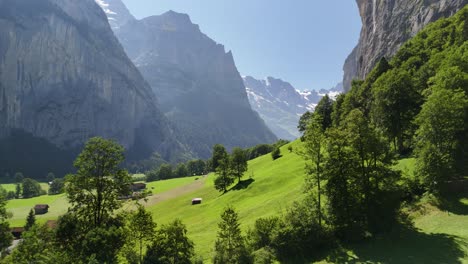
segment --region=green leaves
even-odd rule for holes
[[[88,223],[90,227],[97,227],[101,226],[109,219],[113,212],[121,207],[121,203],[118,198],[129,194],[130,178],[127,172],[119,167],[124,158],[123,155],[124,148],[112,141],[99,138],[92,138],[88,142],[82,152],[78,157],[74,164],[78,169],[77,174],[67,176],[66,192],[71,205],[71,210],[75,212],[80,219]]]

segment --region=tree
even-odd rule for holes
[[[328,128],[324,126],[321,116],[314,116],[310,120],[304,135],[304,143],[306,155],[306,159],[311,161],[311,164],[306,164],[306,172],[309,177],[306,180],[306,189],[309,193],[317,186],[317,204],[318,220],[320,227],[322,223],[322,211],[321,200],[322,190],[321,186],[322,174],[322,165],[324,157],[325,138],[324,131]]]
[[[227,188],[234,182],[234,176],[233,178],[229,157],[227,153],[224,153],[222,157],[218,160],[218,166],[216,171],[217,177],[214,182],[215,188],[216,189],[221,192],[225,193],[227,192]]]
[[[281,157],[282,155],[281,156],[281,151],[279,147],[275,147],[273,151],[271,153],[272,159],[275,160]]]
[[[34,210],[32,209],[31,209],[27,217],[26,221],[26,225],[24,227],[25,230],[28,231],[34,226],[36,221],[35,216]]]
[[[175,177],[180,178],[189,176],[189,173],[186,165],[182,163],[180,163],[175,170]]]
[[[152,245],[148,250],[143,262],[143,263],[152,264],[188,264],[192,263],[191,260],[194,255],[194,244],[187,236],[187,230],[185,225],[178,219],[162,227]]]
[[[58,194],[63,193],[65,184],[65,180],[63,179],[58,178],[54,179],[50,185],[48,193],[50,194],[48,195],[54,195]]]
[[[248,263],[248,256],[245,245],[244,239],[241,233],[240,226],[238,222],[238,215],[236,211],[231,207],[227,207],[221,216],[221,221],[218,225],[218,230],[217,239],[215,243],[215,254],[213,262],[216,264],[221,263]]]
[[[321,124],[322,131],[324,131],[330,127],[331,127],[332,123],[333,102],[329,97],[328,95],[325,95],[319,102],[317,105],[313,114],[313,116],[316,116],[317,120],[319,120]],[[306,124],[306,130],[308,125],[310,121]]]
[[[205,172],[205,162],[202,160],[191,160],[193,161],[189,161],[188,164],[187,168],[190,176],[201,175],[203,175]]]
[[[465,92],[459,89],[453,90],[438,88],[434,88],[416,119],[416,123],[420,126],[416,132],[417,138],[417,143],[416,152],[418,173],[429,190],[436,193],[440,190],[440,183],[454,178],[458,175],[463,175],[463,169],[457,171],[457,159],[463,159],[463,152],[459,149],[463,147],[463,139],[466,145],[466,137],[468,129],[466,124],[468,109],[468,100]],[[465,157],[463,162],[466,166],[467,161]]]
[[[36,181],[32,179],[28,178],[25,178],[22,182],[22,192],[23,198],[29,198],[36,197],[41,195],[41,189],[42,191],[40,184]]]
[[[91,138],[86,144],[83,150],[79,155],[74,164],[78,172],[74,175],[69,175],[65,187],[68,199],[71,205],[70,210],[74,212],[80,220],[84,221],[91,228],[101,227],[112,216],[113,212],[121,207],[122,203],[118,198],[129,194],[129,189],[131,178],[127,172],[119,167],[124,159],[123,154],[124,148],[113,141],[100,138]]]
[[[126,225],[127,231],[127,242],[126,247],[127,251],[133,251],[136,246],[139,249],[138,254],[138,259],[139,263],[143,263],[143,254],[144,250],[150,243],[154,238],[156,234],[156,224],[153,220],[152,216],[142,205],[138,204],[136,211],[131,213],[127,219]]]
[[[240,148],[234,148],[231,155],[231,168],[233,172],[233,175],[238,178],[239,183],[244,174],[247,170],[248,166],[247,159],[245,151]]]
[[[312,116],[312,113],[308,111],[302,115],[299,120],[298,127],[297,127],[299,131],[300,132],[302,133],[306,131],[307,125],[309,121]]]
[[[418,111],[421,99],[421,96],[413,86],[411,77],[408,72],[403,71],[399,69],[394,69],[383,74],[373,85],[372,93],[374,100],[371,112],[374,122],[385,132],[387,137],[392,140],[394,147],[398,152],[403,153],[405,147],[404,143],[412,134],[412,122]]]
[[[21,183],[23,181],[24,177],[24,176],[21,172],[17,172],[16,174],[15,172],[14,180],[15,178],[15,183]]]
[[[169,164],[162,164],[159,169],[158,172],[158,177],[160,180],[164,180],[173,178],[173,170],[171,165]]]
[[[47,175],[46,180],[47,178],[47,182],[52,182],[55,178],[55,174],[51,172],[50,171]]]
[[[6,207],[6,201],[5,197],[1,194],[0,195],[0,252],[3,252],[3,250],[10,246],[13,239],[13,238],[10,231],[8,219],[10,218],[10,214],[7,212]]]
[[[218,167],[220,164],[220,160],[222,160],[227,154],[227,152],[224,146],[220,144],[216,144],[213,148],[213,152],[211,160],[212,162],[212,171],[216,171]]]
[[[15,198],[18,199],[20,198],[21,194],[21,186],[18,182],[15,187]]]

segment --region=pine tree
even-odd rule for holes
[[[26,221],[26,225],[24,227],[26,231],[28,231],[34,226],[36,221],[35,214],[33,209],[31,209],[27,217]]]
[[[218,225],[219,229],[216,242],[215,243],[215,254],[213,262],[216,264],[221,263],[225,264],[234,263],[248,263],[248,254],[247,254],[243,236],[242,236],[240,228],[240,224],[238,222],[238,213],[231,207],[227,207],[221,216],[222,221]]]

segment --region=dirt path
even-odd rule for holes
[[[205,184],[206,176],[204,176],[193,182],[187,185],[183,186],[164,192],[150,196],[145,204],[145,206],[152,206],[164,201],[178,197],[195,191],[202,188]]]

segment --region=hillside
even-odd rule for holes
[[[189,237],[194,241],[196,253],[209,263],[213,253],[213,248],[221,213],[226,206],[233,205],[239,212],[241,227],[244,231],[253,226],[256,218],[279,215],[285,212],[290,204],[302,197],[305,160],[294,152],[301,148],[300,142],[296,141],[285,146],[281,150],[283,156],[274,162],[269,154],[248,162],[250,167],[243,181],[251,183],[243,188],[234,189],[223,195],[213,188],[214,175],[210,175],[205,178],[193,177],[150,183],[148,187],[156,194],[148,202],[147,206],[158,225],[165,224],[179,217],[187,226]],[[365,242],[357,244],[344,245],[316,261],[320,263],[334,263],[348,261],[375,263],[468,263],[468,233],[464,226],[468,226],[468,196],[452,197],[450,210],[443,211],[425,202],[421,203],[421,208],[410,212],[415,229],[400,228],[387,235],[380,235]],[[29,209],[36,203],[48,203],[52,206],[49,214],[37,217],[41,223],[49,219],[55,219],[66,211],[67,203],[63,194],[58,196],[46,196],[25,200],[14,200],[9,202],[7,208],[13,212],[12,226],[22,226]],[[399,162],[397,168],[411,175],[414,168],[414,159],[406,159]],[[192,206],[190,200],[196,197],[204,198],[202,205]],[[203,185],[191,192],[183,191],[198,181]],[[171,194],[168,198],[154,204],[154,199]],[[287,149],[290,144],[294,148],[291,154]]]

